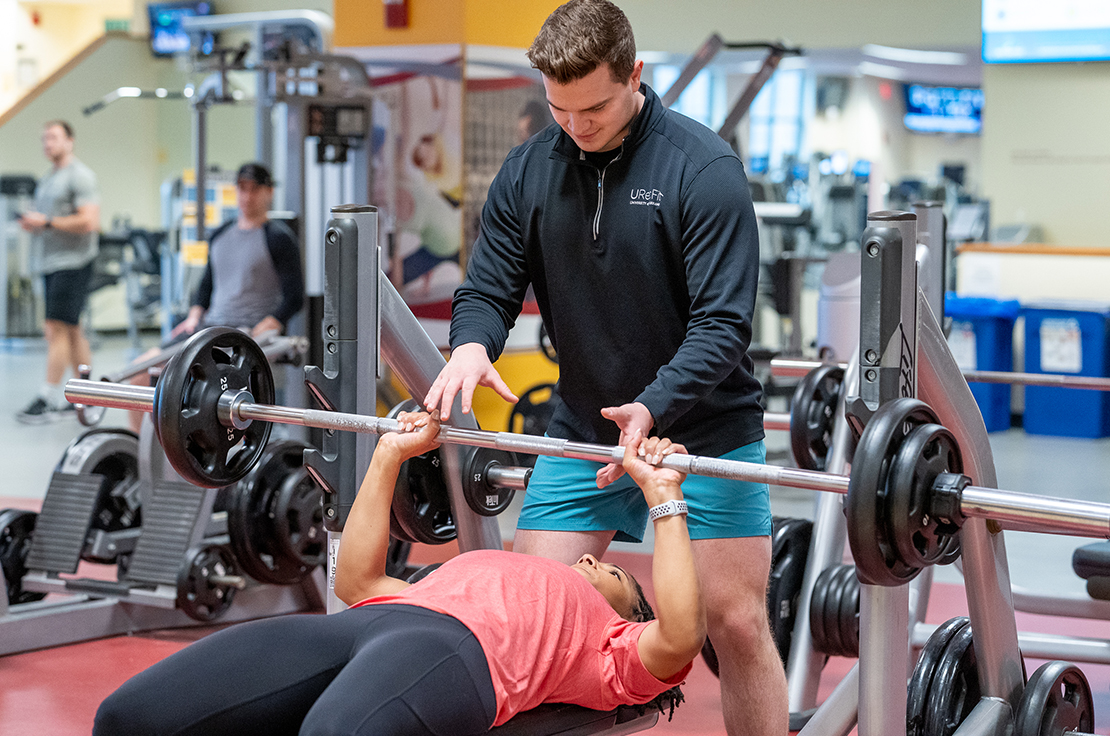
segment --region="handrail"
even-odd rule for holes
[[[1035,255],[1070,256],[1110,256],[1110,247],[1094,246],[1064,246],[1045,244],[1035,244],[1031,243],[1021,244],[993,243],[964,243],[957,245],[957,254],[973,253]]]

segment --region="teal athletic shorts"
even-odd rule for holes
[[[641,542],[647,522],[647,505],[639,488],[626,473],[605,489],[597,489],[596,473],[603,465],[585,460],[540,456],[533,470],[518,523],[518,529],[569,531],[593,531],[616,530],[614,541]],[[688,528],[692,539],[751,537],[770,535],[773,531],[767,484],[714,478],[690,474],[686,478],[681,489],[689,507]],[[720,456],[724,458],[765,464],[765,445],[761,439]]]

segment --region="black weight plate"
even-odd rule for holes
[[[808,373],[798,385],[791,401],[790,432],[792,454],[799,468],[823,471],[826,467],[826,457],[831,446],[837,404],[845,371],[836,365],[821,365]]]
[[[455,539],[457,534],[450,505],[443,464],[438,449],[409,459],[402,464],[395,489],[391,509],[398,523],[404,530],[407,538],[415,542],[427,544],[443,544]]]
[[[915,568],[937,564],[949,557],[952,562],[959,545],[958,528],[949,523],[943,522],[930,512],[933,482],[942,472],[962,473],[963,465],[956,439],[948,430],[938,424],[926,424],[915,428],[906,436],[894,459],[887,485],[888,524],[899,558]]]
[[[508,431],[513,433],[543,436],[557,407],[561,404],[555,384],[545,383],[531,387],[521,395],[511,411],[508,422]],[[534,456],[526,456],[525,461],[531,458],[530,462],[534,463]]]
[[[231,490],[231,498],[227,508],[229,537],[236,560],[246,574],[258,581],[278,585],[288,585],[298,582],[310,571],[301,559],[285,552],[275,522],[275,503],[283,483],[303,468],[303,452],[307,445],[300,442],[288,440],[269,443],[255,467]],[[322,545],[326,537],[322,527],[317,531]]]
[[[907,709],[907,736],[926,736],[926,710],[930,696],[930,687],[943,656],[955,634],[968,625],[969,621],[968,617],[954,617],[938,627],[930,636],[922,650],[914,669],[908,688]]]
[[[187,615],[195,620],[205,622],[214,620],[225,613],[232,604],[236,591],[236,587],[212,581],[212,576],[237,575],[237,571],[232,553],[223,545],[207,544],[188,549],[179,571],[177,585],[177,605]]]
[[[850,656],[842,637],[840,621],[840,600],[845,596],[850,579],[855,579],[854,570],[846,566],[836,566],[829,580],[828,590],[825,600],[825,635],[828,639],[829,653],[836,656]]]
[[[271,512],[277,554],[294,566],[299,566],[305,576],[326,562],[326,535],[323,523],[322,490],[305,468],[301,467],[288,474],[277,491],[272,497]]]
[[[912,580],[922,568],[912,566],[899,558],[887,524],[888,514],[887,485],[893,460],[906,436],[915,426],[937,422],[936,414],[925,404],[915,399],[899,398],[884,404],[872,417],[860,438],[853,461],[845,510],[847,518],[848,538],[860,581],[866,584],[897,586]]]
[[[701,652],[701,656],[708,667],[715,676],[719,677],[719,661],[712,643],[707,636],[703,645]]]
[[[546,329],[545,325],[541,322],[539,330],[538,342],[543,353],[549,360],[557,365],[559,361],[556,349]]]
[[[230,485],[245,476],[264,451],[272,426],[269,422],[253,421],[243,430],[223,426],[219,421],[218,401],[225,391],[244,389],[250,392],[255,403],[273,404],[275,395],[274,382],[266,356],[249,336],[235,329],[214,327],[196,332],[165,366],[156,386],[153,405],[156,434],[173,468],[187,481],[202,487],[216,488]]]
[[[845,576],[844,585],[840,598],[836,618],[839,631],[839,638],[842,645],[843,656],[852,657],[859,657],[860,619],[860,587],[854,566],[845,565],[843,575]]]
[[[37,515],[34,511],[14,509],[5,509],[0,512],[0,565],[5,579],[8,604],[13,605],[40,600],[45,597],[45,593],[31,592],[22,590],[22,578],[27,573],[26,558],[31,546]]]
[[[391,538],[387,549],[386,574],[391,577],[401,579],[408,567],[407,563],[411,548],[411,543],[395,538]]]
[[[1014,736],[1058,736],[1075,731],[1090,734],[1094,729],[1094,712],[1092,692],[1084,673],[1073,664],[1061,661],[1050,661],[1042,665],[1028,681],[1017,710],[1014,732]]]
[[[799,596],[800,596],[812,532],[812,522],[805,519],[788,519],[783,521],[776,531],[773,546],[772,567],[767,588],[767,605],[771,629],[780,657],[784,664],[788,661]]]
[[[830,583],[839,566],[832,566],[820,572],[815,580],[810,601],[810,629],[813,649],[818,652],[831,655],[833,652],[828,632],[833,622],[829,614],[830,607],[827,602]]]
[[[495,466],[512,467],[520,464],[516,454],[502,450],[479,447],[470,447],[463,450],[463,473],[462,482],[464,497],[471,510],[482,516],[495,516],[501,513],[509,506],[515,495],[514,489],[494,487],[489,481],[489,470]]]
[[[788,659],[797,607],[812,531],[812,522],[804,519],[774,517],[773,522],[771,570],[768,582],[767,595],[768,617],[777,648],[784,664]],[[707,637],[701,652],[702,658],[713,674],[719,676],[719,661],[711,641]]]
[[[141,509],[137,491],[138,477],[138,438],[133,432],[121,429],[95,429],[84,433],[70,443],[56,467],[57,472],[72,474],[90,474],[101,475],[106,479],[100,490],[92,516],[91,528],[108,532],[112,532],[139,526],[141,522]],[[115,560],[95,560],[101,562],[112,562]]]
[[[925,712],[925,735],[930,736],[951,736],[963,722],[980,700],[981,694],[971,626],[967,624],[953,635],[939,661],[929,687],[929,694]]]
[[[405,581],[411,584],[414,584],[422,580],[440,567],[443,563],[431,563],[420,568],[411,574]]]

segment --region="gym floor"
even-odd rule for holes
[[[0,733],[10,736],[65,736],[89,733],[97,704],[127,678],[214,629],[210,627],[156,632],[101,640],[0,658]],[[0,507],[38,509],[54,466],[67,445],[83,429],[71,418],[38,427],[18,424],[13,415],[31,400],[41,383],[45,355],[40,345],[0,345],[0,441],[8,450],[4,457],[6,484],[0,487]],[[1035,436],[1013,429],[990,435],[1001,488],[1015,491],[1097,501],[1110,500],[1110,477],[1102,470],[1110,466],[1110,438],[1093,440]],[[1071,570],[1071,551],[1092,540],[1008,532],[1006,541],[1013,584],[1051,594],[1082,593],[1085,585]],[[684,688],[687,699],[669,724],[664,717],[652,733],[709,736],[724,734],[719,693],[715,679],[699,658]],[[953,567],[937,569],[926,621],[939,623],[967,611],[962,579]],[[1110,622],[1018,613],[1018,630],[1110,639]],[[1081,664],[1094,692],[1097,734],[1110,734],[1110,666]],[[650,539],[643,545],[615,544],[608,558],[632,571],[650,589]],[[776,487],[772,492],[773,512],[779,516],[812,517],[813,493]],[[95,346],[96,372],[109,372],[125,364],[134,354],[122,339],[104,338]],[[824,698],[853,664],[852,660],[831,657],[823,672],[819,700]],[[455,546],[415,547],[410,559],[414,563],[432,562],[454,554]],[[769,462],[787,463],[787,440],[781,433],[768,433]],[[506,542],[510,542],[519,500],[500,519]],[[110,411],[104,426],[122,426],[125,420],[121,412]],[[1032,673],[1041,661],[1027,660],[1027,672]]]

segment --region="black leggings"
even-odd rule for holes
[[[413,606],[389,604],[363,607],[332,615],[294,615],[236,625],[198,641],[131,678],[102,703],[96,715],[93,736],[152,734],[217,736],[221,734],[346,734],[462,736],[487,732],[493,722],[497,705],[484,653],[474,635],[453,617]]]

